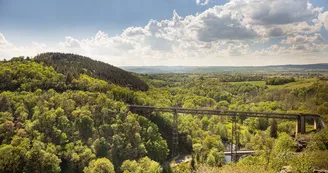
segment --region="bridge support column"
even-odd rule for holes
[[[300,133],[301,134],[305,134],[306,130],[305,117],[301,115],[299,116],[298,116],[296,124],[296,135]]]
[[[172,145],[173,143],[172,147],[172,151],[171,156],[174,157],[178,155],[178,145],[179,141],[178,126],[178,117],[177,112],[178,111],[174,110],[173,119],[173,132],[172,137],[173,135]]]
[[[237,128],[237,120],[236,116],[233,116],[232,119],[232,130],[231,147],[231,161],[236,162],[238,161],[237,154],[238,150],[239,138],[237,130],[238,126]]]
[[[315,130],[319,130],[323,128],[324,128],[324,124],[323,124],[321,119],[317,118],[312,119],[314,120],[314,122],[313,126]]]

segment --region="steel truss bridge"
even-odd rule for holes
[[[187,108],[173,107],[157,107],[151,106],[131,105],[128,106],[130,112],[136,113],[142,115],[148,115],[154,112],[166,112],[173,113],[173,134],[172,132],[173,142],[171,154],[173,158],[175,156],[179,153],[177,152],[178,146],[179,137],[178,130],[178,113],[185,114],[203,115],[212,116],[226,116],[231,117],[232,123],[232,144],[238,146],[239,142],[239,130],[237,124],[237,118],[241,119],[245,119],[250,117],[261,118],[283,119],[292,120],[296,120],[296,136],[299,132],[302,134],[306,132],[306,119],[313,119],[313,125],[315,130],[326,127],[318,114],[289,113],[269,112],[263,112],[241,111],[222,110],[202,109]],[[232,160],[236,161],[238,153],[238,147],[233,147],[231,147],[231,152]]]

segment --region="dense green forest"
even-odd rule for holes
[[[34,59],[34,61],[40,63],[41,61],[44,65],[51,66],[58,72],[65,75],[69,81],[73,78],[78,78],[81,73],[86,74],[91,77],[98,78],[104,80],[109,83],[112,83],[135,90],[140,90],[144,91],[148,90],[148,85],[144,82],[128,72],[121,69],[105,63],[98,61],[93,60],[87,57],[82,56],[73,54],[55,53],[45,53],[37,55]]]
[[[179,114],[179,151],[181,155],[192,154],[192,161],[174,164],[174,160],[168,164],[171,150],[172,114],[154,112],[150,115],[139,115],[128,112],[127,105],[131,104],[169,107],[202,108],[226,110],[319,113],[328,124],[328,81],[304,74],[303,78],[294,77],[294,81],[273,86],[265,82],[268,78],[281,79],[286,77],[269,74],[257,74],[253,75],[212,73],[204,74],[168,74],[134,75],[100,62],[95,62],[88,58],[75,55],[47,53],[33,58],[14,58],[9,61],[0,61],[0,172],[84,172],[88,173],[103,172],[145,173],[174,172],[178,173],[197,172],[277,172],[286,166],[293,172],[311,172],[315,169],[328,169],[328,130],[312,131],[310,121],[306,134],[295,137],[295,121],[254,118],[238,119],[240,138],[239,149],[256,150],[255,155],[245,157],[237,163],[227,163],[223,153],[226,146],[231,140],[231,119],[227,117]]]

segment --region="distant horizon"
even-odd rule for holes
[[[122,67],[262,67],[281,66],[292,66],[311,65],[328,65],[328,62],[323,62],[325,63],[308,63],[300,64],[302,63],[296,64],[277,64],[259,65],[197,65],[199,66],[193,65],[121,65],[115,65],[113,66]],[[15,57],[28,57],[33,58],[37,56],[38,55],[32,56],[19,55],[7,59],[5,58],[1,59],[1,57],[0,56],[0,61],[7,60],[9,60]],[[114,65],[109,62],[105,62],[101,60],[94,59],[94,58],[83,55],[80,56],[83,56],[88,57],[88,58],[106,63],[112,65]],[[70,52],[65,52],[68,54],[74,54],[79,55],[81,54]],[[37,53],[39,54],[48,53],[50,52],[40,52],[42,53]],[[62,53],[60,52],[54,52],[57,53]]]
[[[224,66],[215,65],[211,66],[196,66],[180,65],[157,65],[141,66],[116,66],[119,67],[260,67],[277,66],[290,66],[288,65],[292,66],[305,65],[319,65],[323,64],[328,65],[328,63],[315,63],[311,64],[287,64],[271,65],[266,65],[250,66],[228,66],[230,65]]]

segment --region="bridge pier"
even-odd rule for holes
[[[306,130],[306,123],[305,119],[306,117],[302,115],[300,115],[297,117],[296,124],[296,135],[299,134],[305,134]],[[324,127],[321,126],[323,126],[321,120],[320,122],[320,118],[313,117],[312,120],[313,118],[313,129],[315,130],[319,130]]]
[[[174,157],[178,155],[178,146],[179,140],[178,125],[178,117],[177,112],[178,111],[174,110],[173,115],[173,131],[172,138],[173,136],[172,142],[173,146],[172,144],[172,151],[171,156]]]
[[[239,136],[237,120],[237,115],[236,115],[232,117],[232,133],[231,146],[230,150],[231,148],[231,161],[233,162],[237,162],[238,160],[237,154],[239,145]]]
[[[314,122],[313,126],[314,130],[319,130],[326,127],[325,126],[325,125],[322,120],[318,118],[314,118],[313,120]]]
[[[305,117],[301,115],[300,114],[297,118],[296,123],[296,135],[300,134],[304,134],[306,131]]]

